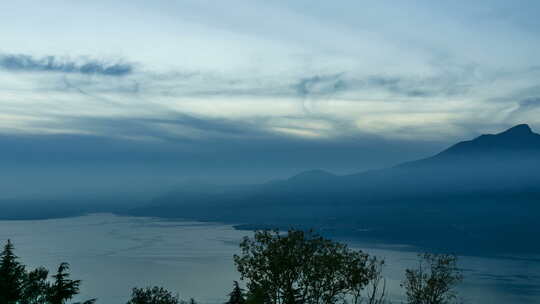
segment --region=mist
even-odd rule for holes
[[[435,142],[424,142],[390,141],[379,138],[350,138],[323,140],[297,140],[287,137],[246,138],[231,140],[218,139],[194,141],[183,140],[173,141],[149,141],[75,135],[35,135],[9,136],[0,136],[1,162],[3,169],[0,174],[2,198],[56,198],[94,195],[135,197],[148,199],[186,181],[199,181],[217,184],[247,184],[262,183],[277,179],[282,179],[306,170],[317,168],[340,174],[344,174],[384,167],[430,154],[443,144]]]

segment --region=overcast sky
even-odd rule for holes
[[[431,154],[451,143],[483,133],[497,132],[517,123],[528,123],[538,130],[540,123],[540,4],[536,1],[256,1],[177,1],[155,0],[31,1],[0,1],[0,144],[7,160],[19,162],[89,160],[119,162],[127,160],[140,161],[152,159],[188,163],[195,168],[200,165],[234,167],[282,167],[299,170],[313,166],[343,172],[383,166]]]

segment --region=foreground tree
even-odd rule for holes
[[[407,300],[409,304],[445,304],[450,303],[456,299],[457,295],[455,291],[456,285],[462,281],[462,276],[461,272],[457,267],[457,257],[453,255],[443,254],[438,255],[426,253],[419,255],[420,259],[419,266],[415,269],[407,269],[405,279],[402,285],[406,290]]]
[[[149,288],[133,288],[132,293],[131,299],[126,304],[178,304],[180,303],[178,294],[175,295],[170,292],[162,287],[156,287]]]
[[[76,295],[81,291],[79,289],[81,282],[80,280],[70,280],[69,265],[68,263],[61,263],[58,268],[57,273],[53,276],[54,280],[53,284],[50,287],[48,293],[48,300],[50,304],[63,304],[72,299]]]
[[[47,279],[49,271],[43,267],[38,268],[26,274],[23,286],[22,298],[20,302],[22,304],[48,304],[47,300],[49,291],[51,287]]]
[[[253,239],[246,237],[240,245],[242,251],[241,255],[235,255],[234,259],[241,278],[248,280],[248,301],[256,295],[261,303],[290,304],[302,303],[330,304],[345,302],[351,297],[356,297],[355,303],[360,303],[361,299],[365,299],[364,292],[368,285],[375,282],[377,273],[371,267],[382,263],[362,252],[349,249],[346,245],[326,239],[314,233],[295,230],[291,230],[286,234],[282,234],[277,231],[257,231]],[[376,290],[377,299],[380,295],[380,291]]]
[[[68,273],[69,267],[68,263],[63,263],[59,266],[57,274],[53,276],[54,282],[51,284],[47,279],[49,273],[47,269],[41,267],[29,272],[26,271],[24,265],[18,262],[18,258],[14,254],[14,247],[9,239],[0,256],[0,304],[63,304],[79,293],[80,280],[73,280],[69,279],[70,274]],[[81,303],[73,303],[76,304],[90,304],[95,303],[95,298]]]
[[[240,287],[238,281],[234,281],[233,288],[232,292],[229,295],[229,300],[225,303],[228,304],[245,304],[246,302],[244,292]]]
[[[270,304],[271,302],[267,292],[261,287],[260,287],[255,284],[251,284],[249,291],[246,296],[246,304]]]
[[[370,257],[367,262],[362,259],[353,258],[350,265],[345,267],[350,267],[348,276],[347,277],[347,286],[349,286],[349,293],[352,304],[358,304],[362,303],[371,304],[381,304],[386,303],[386,282],[382,275],[382,271],[384,264],[384,260],[379,260],[375,257]]]
[[[9,239],[0,256],[0,303],[5,304],[15,304],[22,299],[23,291],[23,285],[26,273],[24,265],[18,262],[18,258],[14,253],[14,247],[11,241]]]

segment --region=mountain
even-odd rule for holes
[[[457,156],[468,156],[479,153],[516,152],[522,153],[525,152],[534,152],[538,153],[540,150],[540,135],[533,132],[527,124],[520,124],[509,129],[501,133],[493,135],[483,135],[473,140],[461,142],[451,147],[437,155],[436,157]]]
[[[243,223],[242,228],[278,227],[286,228],[292,225],[304,228],[313,227],[337,236],[389,242],[406,243],[429,248],[451,250],[462,252],[493,252],[502,248],[504,252],[540,253],[540,244],[531,241],[540,233],[540,225],[535,224],[540,215],[540,135],[534,133],[528,125],[518,125],[501,133],[480,136],[472,140],[458,143],[434,156],[384,169],[339,176],[319,170],[304,172],[285,180],[259,185],[247,185],[227,188],[217,187],[206,187],[204,191],[181,191],[155,199],[150,205],[130,211],[132,215],[175,217],[236,223]]]
[[[361,181],[372,184],[379,180],[387,186],[393,185],[393,193],[404,195],[400,191],[411,192],[414,196],[441,191],[451,193],[473,191],[498,191],[502,189],[515,191],[538,187],[540,182],[540,135],[533,132],[527,124],[521,124],[497,134],[482,135],[472,140],[458,143],[431,157],[398,165],[392,168],[372,172],[356,174],[346,177],[357,183]]]

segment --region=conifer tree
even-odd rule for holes
[[[229,295],[229,301],[225,303],[228,304],[245,304],[246,302],[244,294],[244,292],[240,287],[237,281],[234,281],[233,288],[232,292]]]
[[[76,295],[79,293],[80,280],[73,280],[69,279],[70,275],[68,271],[69,271],[69,263],[61,263],[58,268],[57,274],[53,276],[54,282],[49,289],[48,300],[51,304],[64,304],[68,300],[72,299]]]
[[[14,246],[9,239],[0,256],[0,303],[5,304],[15,304],[22,298],[23,284],[25,276],[25,267],[18,262],[18,257],[14,253]]]

